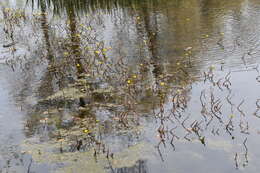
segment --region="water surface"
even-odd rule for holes
[[[0,118],[0,167],[3,172],[98,172],[139,173],[175,172],[179,173],[194,172],[240,172],[255,173],[259,168],[259,147],[260,87],[259,60],[260,52],[260,3],[255,0],[189,0],[185,1],[177,0],[116,1],[104,0],[89,1],[79,0],[73,2],[69,0],[47,1],[6,1],[2,2],[1,29],[5,31],[1,33],[0,78],[0,103],[1,107]]]

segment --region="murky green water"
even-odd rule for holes
[[[260,99],[260,29],[260,3],[256,0],[158,0],[134,1],[120,0],[116,1],[104,0],[62,0],[52,1],[38,0],[26,2],[22,0],[18,1],[5,0],[0,3],[2,7],[0,23],[0,52],[0,172],[69,172],[78,173],[82,172],[95,173],[103,172],[130,173],[167,173],[236,172],[257,173],[259,169]]]

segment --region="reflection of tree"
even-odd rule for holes
[[[47,8],[44,0],[40,0],[41,16],[41,26],[43,31],[44,37],[45,42],[48,55],[47,54],[47,59],[51,62],[53,61],[54,57],[53,53],[51,49],[51,46],[49,32],[49,28],[47,18],[46,8]]]
[[[149,15],[149,9],[147,6],[143,6],[142,9],[143,9],[142,12],[143,14],[139,16],[143,16],[144,20],[144,28],[146,32],[148,40],[148,47],[149,51],[151,54],[151,65],[152,63],[154,68],[153,70],[153,74],[154,74],[156,79],[158,79],[159,76],[162,72],[162,63],[160,62],[161,60],[159,56],[158,51],[159,47],[157,37],[158,31],[157,16],[153,7],[152,11],[152,15]]]
[[[52,49],[50,37],[49,32],[50,30],[49,25],[47,19],[47,8],[44,0],[40,0],[40,4],[41,14],[41,27],[43,34],[43,39],[45,42],[45,44],[47,52],[47,58],[48,62],[50,65],[51,66],[54,61],[54,54]],[[39,92],[39,96],[43,98],[53,93],[53,84],[52,86],[53,79],[53,75],[48,69],[44,76],[42,77],[41,84],[38,90]]]
[[[84,70],[83,66],[80,60],[81,53],[80,46],[80,36],[77,30],[77,26],[76,15],[73,6],[69,6],[71,5],[69,3],[66,7],[66,11],[68,16],[69,26],[70,33],[71,45],[71,49],[73,56],[74,59],[75,57],[75,65],[77,69],[77,73],[80,74],[81,74],[85,71]]]
[[[118,168],[114,171],[117,173],[148,173],[147,167],[146,165],[146,161],[140,160],[134,165],[135,166],[122,168]]]
[[[84,12],[88,12],[97,10],[101,9],[106,10],[111,12],[114,8],[129,8],[133,9],[140,8],[140,5],[145,4],[149,4],[149,7],[153,7],[163,2],[156,0],[147,0],[143,1],[137,0],[119,0],[115,1],[107,0],[45,0],[46,4],[49,6],[53,6],[55,12],[58,13],[62,13],[62,11],[66,10],[67,7],[69,7],[75,11],[80,12],[78,11]],[[39,4],[39,1],[42,1],[40,0],[27,0],[27,2],[30,1],[34,4]]]
[[[140,100],[145,100],[144,98],[148,97],[148,99],[151,95],[157,95],[158,94],[159,100],[162,100],[160,94],[167,92],[165,87],[160,86],[160,81],[163,84],[169,80],[164,78],[166,75],[164,71],[164,67],[163,62],[159,54],[159,50],[161,47],[158,37],[158,21],[156,13],[154,8],[150,13],[150,7],[151,7],[149,3],[140,3],[136,2],[134,6],[138,6],[138,10],[132,12],[137,12],[138,16],[140,16],[143,20],[143,24],[138,30],[142,32],[147,38],[147,48],[150,55],[150,59],[148,64],[144,64],[144,66],[140,68],[140,74],[143,68],[152,68],[152,74],[155,78],[156,84],[159,89],[157,93],[152,93],[152,90],[147,92],[147,88],[152,87],[147,85],[139,90],[136,90],[135,87],[130,87],[131,92],[133,92],[129,94],[135,94],[131,97],[138,97],[139,93],[144,93],[143,98],[140,98]],[[77,6],[70,1],[64,1],[63,5],[63,9],[65,9],[68,17],[68,23],[70,34],[70,49],[72,55],[70,57],[75,64],[77,68],[77,73],[80,74],[84,73],[83,65],[80,60],[86,57],[82,57],[80,45],[81,39],[77,27],[76,14]],[[44,35],[48,52],[51,54],[51,51],[47,25],[46,20],[46,15],[43,15],[44,19],[45,19],[42,25],[44,31]],[[42,77],[42,85],[40,88],[46,89],[46,86],[51,86],[52,81],[52,77],[51,73],[47,73],[43,79]],[[43,13],[45,14],[46,10],[46,5],[42,4],[41,7]],[[121,69],[121,73],[124,74],[124,70],[129,67],[125,67]],[[184,78],[182,77],[178,79],[178,82],[183,80]],[[165,100],[164,101],[160,101],[160,105],[162,105]],[[120,102],[121,98],[114,102]],[[138,85],[143,82],[139,82],[135,84]],[[146,79],[146,75],[141,78]],[[65,73],[61,73],[57,75],[62,75]],[[47,90],[43,90],[41,92],[43,93]],[[69,67],[73,64],[68,64]],[[153,85],[150,82],[149,85]],[[46,4],[50,4],[49,2]],[[53,4],[55,6],[54,1]],[[59,1],[55,2],[58,3]]]
[[[165,121],[167,121],[165,104],[167,103],[166,94],[172,99],[173,108],[171,114],[177,120],[186,133],[185,139],[190,140],[187,135],[196,135],[203,145],[205,145],[205,138],[203,134],[204,127],[196,120],[191,124],[185,123],[190,117],[183,117],[183,113],[187,107],[190,91],[188,87],[191,81],[189,72],[190,66],[185,66],[186,60],[175,58],[184,54],[184,49],[189,46],[194,50],[198,50],[200,45],[199,43],[201,35],[201,24],[200,5],[196,0],[192,0],[188,3],[183,1],[178,1],[174,10],[169,11],[165,17],[168,23],[164,23],[158,19],[155,10],[151,10],[145,5],[141,3],[135,3],[139,7],[137,11],[133,10],[134,15],[136,14],[142,18],[141,25],[137,25],[137,35],[141,41],[144,35],[148,39],[146,48],[149,53],[150,59],[134,72],[138,75],[134,77],[132,72],[127,65],[122,67],[110,66],[111,71],[116,71],[118,76],[122,76],[121,81],[115,81],[120,83],[110,96],[103,93],[95,93],[95,95],[99,94],[99,102],[91,97],[89,102],[98,102],[96,105],[92,104],[89,105],[90,109],[94,109],[102,107],[102,109],[108,111],[119,123],[123,124],[123,128],[130,128],[129,119],[139,114],[137,107],[147,106],[150,109],[145,109],[146,113],[154,111],[155,117],[159,117],[161,121],[160,127],[158,128],[160,143],[165,145],[166,137],[166,133],[170,133],[166,128]],[[83,65],[80,60],[83,59],[80,45],[82,41],[78,30],[76,18],[77,6],[78,0],[73,5],[72,1],[57,1],[56,3],[61,2],[67,13],[69,24],[71,57],[74,63],[67,66],[76,66],[77,70],[77,76],[84,73]],[[51,55],[50,43],[49,38],[46,17],[43,16],[43,21],[42,26],[46,43],[48,54]],[[155,78],[157,91],[148,89],[155,88],[151,82],[145,84],[147,75],[141,71],[145,68],[151,69],[153,77]],[[168,59],[171,63],[170,67],[166,70],[160,55],[168,55]],[[95,117],[92,120],[88,119],[83,127],[92,127],[95,131]],[[134,171],[137,168],[126,168],[118,169],[118,172]],[[100,145],[100,142],[91,133],[89,138],[94,139],[92,142]],[[51,76],[46,75],[42,82],[48,83],[48,81],[52,81]],[[160,36],[159,27],[164,26],[164,37]],[[77,136],[77,144],[76,148],[80,148],[78,144],[82,144],[78,138],[83,138],[82,136]],[[174,80],[174,85],[177,85],[178,92],[171,88]],[[142,161],[139,166],[143,172],[147,172],[144,168]],[[118,103],[113,107],[106,106],[112,103]],[[45,13],[47,7],[43,5],[42,12]],[[98,103],[103,103],[108,104],[103,107]],[[144,100],[153,100],[150,103],[144,102]],[[168,34],[174,38],[168,38],[165,37]],[[172,139],[176,139],[176,135],[172,135]],[[162,38],[166,38],[166,42],[162,41]],[[114,132],[105,130],[106,133]],[[125,91],[121,95],[119,91]],[[114,127],[116,131],[120,128]],[[71,102],[78,102],[76,99]],[[109,83],[109,80],[103,83]],[[141,97],[139,93],[143,93]],[[86,133],[90,132],[86,129]],[[108,76],[112,74],[107,73]],[[174,15],[174,21],[172,18]],[[104,122],[104,126],[107,124]],[[111,124],[106,126],[112,126]],[[104,134],[98,134],[101,136]]]
[[[123,106],[125,110],[120,110],[117,114],[124,118],[128,115],[138,114],[136,107],[140,107],[149,105],[149,109],[145,109],[146,113],[152,112],[155,109],[163,109],[163,106],[167,100],[165,96],[171,94],[170,86],[173,84],[167,85],[174,82],[174,85],[180,85],[184,87],[189,84],[190,80],[187,68],[182,63],[179,68],[176,64],[175,55],[173,54],[168,54],[170,61],[174,62],[172,66],[174,69],[165,70],[164,59],[161,58],[164,53],[170,52],[172,48],[168,45],[164,47],[159,31],[159,27],[163,25],[161,19],[158,18],[159,15],[156,7],[146,2],[143,3],[139,2],[133,2],[132,6],[138,7],[136,11],[133,9],[132,14],[134,17],[136,13],[141,18],[140,22],[141,24],[137,26],[137,31],[138,39],[142,40],[142,36],[146,36],[147,42],[146,48],[150,58],[147,63],[145,63],[136,71],[138,76],[137,79],[129,79],[135,81],[135,82],[128,86],[121,86],[120,91],[130,92],[126,95],[122,98],[121,94],[111,99],[113,103],[117,103],[126,104],[126,101],[121,100],[127,100],[128,104]],[[85,72],[81,60],[85,58],[80,46],[82,41],[83,42],[87,40],[82,40],[77,22],[77,14],[78,8],[84,8],[77,5],[79,1],[75,1],[75,4],[70,1],[53,1],[52,4],[56,10],[65,10],[68,18],[69,40],[70,38],[69,51],[69,59],[74,63],[65,65],[69,66],[61,70],[61,72],[56,74],[58,79],[62,80],[66,74],[66,69],[76,67],[77,71],[77,77]],[[50,0],[45,4],[43,0],[40,0],[42,12],[42,26],[49,58],[53,58],[50,37],[48,33],[48,26],[46,16],[46,5],[50,4]],[[186,24],[182,25],[183,22],[181,17],[177,23],[168,23],[169,29],[165,29],[169,34],[173,28],[176,32],[177,37],[187,37],[187,42],[193,42],[194,34],[197,32],[187,34],[188,36],[192,36],[192,38],[188,38],[182,28]],[[42,79],[40,88],[42,95],[46,94],[46,86],[51,87],[53,82],[53,75],[48,72]],[[117,72],[119,76],[122,76],[123,81],[118,82],[122,82],[131,76],[131,70],[128,71],[129,67],[126,65],[122,68],[116,66],[108,67]],[[142,71],[146,68],[151,69],[153,78],[156,82],[156,86],[154,87],[152,82],[144,84],[146,80],[150,80],[146,73]],[[168,14],[168,19],[172,15],[183,16],[188,10],[177,10],[181,7],[177,5],[175,14]],[[176,41],[175,45],[183,43],[176,38],[171,40]],[[152,100],[148,98],[152,98],[156,101],[147,103],[145,100]],[[108,4],[101,4],[109,6],[111,1],[104,1]],[[190,44],[179,46],[183,49]],[[103,98],[108,97],[103,95],[105,93],[99,93]],[[89,105],[90,109],[95,108],[95,105]],[[124,120],[119,120],[125,123],[127,122],[127,118]],[[64,100],[64,105],[68,104],[67,100]],[[71,101],[77,103],[78,99]],[[153,88],[158,88],[158,90],[151,90]],[[111,114],[116,113],[111,110]],[[156,1],[152,1],[152,3],[156,3]],[[196,20],[192,22],[196,24]],[[138,102],[139,106],[135,106]],[[60,104],[57,108],[61,108]],[[187,22],[185,19],[183,23]],[[48,92],[49,95],[52,92]],[[104,2],[102,1],[96,1],[99,2]],[[120,4],[121,1],[117,2]],[[93,98],[89,99],[92,101]]]

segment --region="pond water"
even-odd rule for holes
[[[5,0],[0,2],[1,7],[0,24],[0,75],[0,172],[23,172],[32,173],[45,172],[97,173],[101,172],[122,173],[165,173],[238,172],[256,173],[259,169],[260,119],[260,0],[148,0],[142,1],[118,0],[114,1],[108,0]]]

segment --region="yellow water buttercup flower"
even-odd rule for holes
[[[86,134],[90,133],[90,130],[86,129],[85,129],[84,128],[83,133],[88,133]]]
[[[165,86],[166,85],[165,82],[160,82],[160,84],[161,86]]]
[[[129,79],[128,81],[127,79],[127,83],[130,84],[133,82]]]

